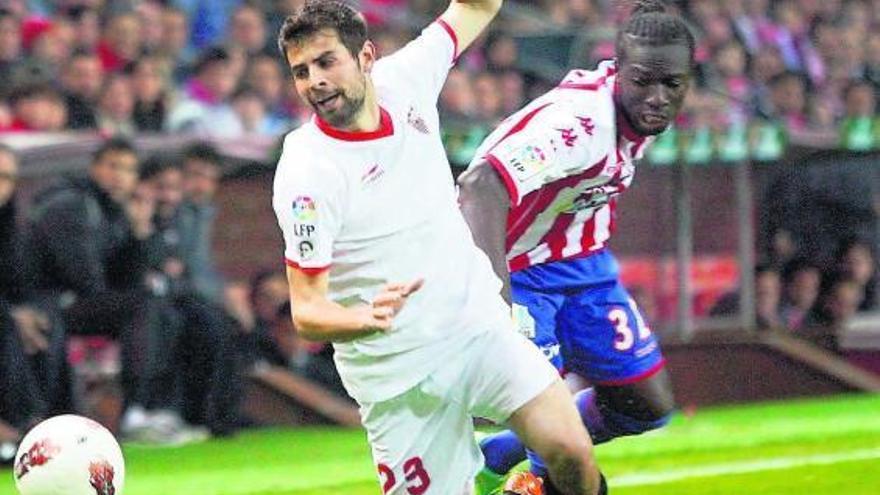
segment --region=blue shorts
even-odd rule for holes
[[[559,370],[577,373],[596,384],[621,385],[636,382],[651,376],[660,370],[665,363],[656,338],[644,321],[635,303],[619,279],[619,265],[610,252],[603,250],[591,256],[537,265],[511,274],[512,297],[515,304],[524,307],[534,323],[529,336]],[[522,316],[517,317],[517,309],[521,312],[524,308],[515,308],[518,325],[523,331]]]

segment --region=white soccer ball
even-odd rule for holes
[[[63,415],[51,418],[35,426],[24,438],[16,454],[13,473],[17,489],[21,495],[122,495],[125,471],[122,452],[112,433],[95,421],[77,415]]]

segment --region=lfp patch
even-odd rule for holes
[[[309,223],[317,220],[317,214],[316,205],[313,199],[307,196],[299,196],[293,201],[292,208],[295,220],[304,223]]]

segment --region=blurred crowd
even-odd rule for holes
[[[210,241],[216,209],[214,200],[221,177],[222,158],[209,144],[195,143],[179,154],[142,157],[129,141],[113,137],[96,152],[86,175],[58,177],[38,193],[25,214],[17,212],[16,188],[19,169],[15,154],[10,148],[0,147],[0,418],[21,432],[50,415],[82,409],[71,367],[79,360],[71,350],[76,342],[99,342],[98,348],[119,350],[96,356],[117,368],[124,402],[119,431],[123,440],[177,444],[231,433],[244,424],[238,412],[243,376],[256,365],[275,365],[290,369],[344,395],[332,362],[331,347],[300,342],[292,327],[286,276],[279,268],[256,274],[251,281],[224,280],[215,267]]]
[[[0,3],[0,65],[5,76],[0,83],[0,129],[11,132],[90,129],[110,135],[146,132],[192,132],[228,136],[255,134],[279,135],[309,114],[295,97],[277,52],[275,37],[284,16],[302,4],[300,0],[5,0]],[[670,2],[687,18],[698,35],[698,77],[678,126],[720,129],[757,119],[778,121],[788,130],[843,130],[849,139],[875,141],[876,92],[880,79],[880,2],[869,0],[698,0]],[[613,55],[614,26],[622,20],[627,2],[606,0],[508,0],[508,8],[481,42],[453,70],[439,104],[446,118],[482,123],[483,131],[549,87],[565,65],[587,67]],[[395,51],[448,3],[440,0],[363,0],[356,2],[368,15],[380,54]],[[534,62],[536,55],[522,56],[524,50],[534,51],[534,34],[542,38],[537,58],[563,60],[556,71]],[[480,139],[466,134],[456,139]]]

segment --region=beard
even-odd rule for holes
[[[366,89],[365,79],[358,88],[353,88],[349,91],[342,90],[338,90],[337,102],[334,102],[334,108],[324,108],[316,102],[327,96],[324,96],[309,100],[310,105],[318,116],[333,127],[343,129],[349,127],[354,121],[360,112],[364,105]]]

